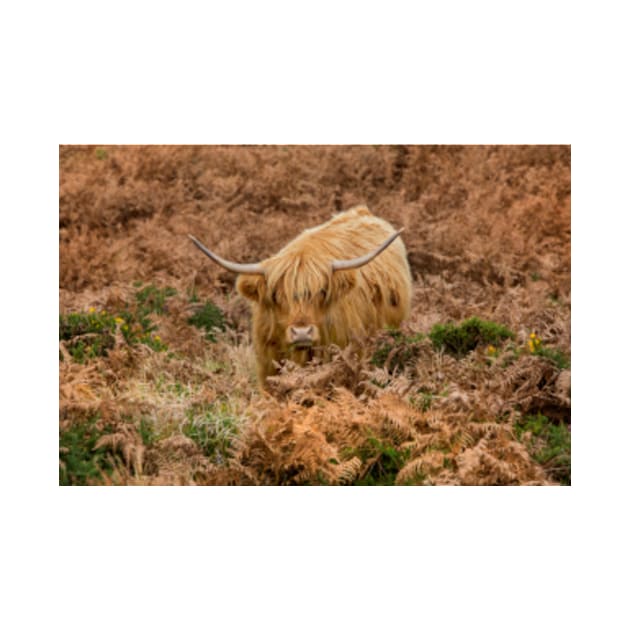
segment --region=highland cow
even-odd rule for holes
[[[236,282],[237,291],[252,302],[253,315],[252,328],[259,384],[264,388],[267,377],[277,372],[276,365],[288,358],[301,366],[315,355],[322,355],[329,343],[344,348],[353,338],[364,338],[385,327],[397,327],[409,315],[411,296],[411,276],[404,245],[397,231],[387,222],[375,216],[363,205],[337,215],[322,225],[306,230],[273,256],[254,264],[239,264],[225,260],[212,252],[190,235],[195,245],[220,266],[239,275]]]

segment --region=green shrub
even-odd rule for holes
[[[388,444],[371,435],[364,445],[345,454],[359,456],[363,463],[370,462],[368,469],[354,484],[359,486],[388,485],[394,485],[399,471],[409,460],[410,448],[400,449],[392,444]]]
[[[377,347],[371,358],[371,363],[381,368],[384,367],[389,357],[389,368],[391,372],[396,368],[401,369],[410,364],[419,356],[419,342],[423,339],[423,335],[419,334],[408,336],[397,330],[389,330],[377,344]]]
[[[136,293],[137,313],[140,318],[150,313],[162,314],[166,312],[166,302],[167,298],[177,295],[177,291],[173,287],[158,288],[153,285],[147,285]]]
[[[114,347],[114,332],[117,324],[114,317],[103,312],[97,313],[93,308],[87,313],[72,313],[59,316],[59,339],[66,342],[65,347],[74,360],[83,364],[87,359],[106,355],[108,350]]]
[[[514,333],[502,325],[472,317],[457,325],[451,323],[443,324],[436,324],[428,335],[434,346],[458,358],[462,357],[480,345],[489,345],[496,346],[507,339],[514,338]]]
[[[88,359],[106,355],[109,350],[114,347],[115,341],[114,334],[118,325],[126,342],[130,344],[142,343],[157,351],[167,350],[167,346],[154,331],[158,328],[149,317],[151,313],[162,314],[167,311],[166,300],[176,294],[176,290],[170,287],[159,289],[149,284],[136,293],[135,303],[131,305],[127,304],[125,310],[115,314],[110,314],[103,310],[98,313],[94,307],[83,313],[71,313],[59,316],[59,337],[74,360],[82,364]]]
[[[196,313],[188,319],[188,323],[196,327],[206,331],[206,340],[216,342],[215,332],[215,328],[224,331],[226,327],[225,318],[222,311],[211,301],[206,301]]]
[[[99,430],[97,426],[98,416],[93,416],[86,421],[73,424],[65,430],[60,429],[59,438],[60,456],[59,485],[86,485],[92,479],[99,479],[101,471],[111,471],[112,467],[105,448],[94,449],[99,437],[109,432]]]
[[[525,444],[533,458],[545,468],[546,472],[555,480],[565,485],[571,485],[571,440],[570,427],[563,423],[555,423],[542,414],[525,416],[515,424],[515,433],[517,438]]]

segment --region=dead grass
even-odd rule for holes
[[[168,350],[158,353],[144,344],[128,345],[119,333],[109,354],[77,364],[60,343],[60,433],[85,425],[95,417],[98,435],[91,483],[140,484],[544,484],[557,483],[552,470],[539,465],[515,434],[515,422],[529,414],[542,414],[554,422],[570,425],[570,373],[547,358],[527,352],[527,338],[534,330],[546,346],[570,356],[570,150],[566,147],[60,147],[60,313],[85,312],[89,307],[117,314],[133,302],[138,282],[177,289],[162,312],[149,316]],[[405,335],[427,334],[435,323],[457,322],[475,316],[506,325],[517,337],[493,355],[481,346],[460,360],[440,352],[426,339],[414,344],[413,359],[404,366],[375,367],[369,360],[379,340],[370,347],[350,347],[336,353],[331,363],[297,369],[287,365],[272,381],[272,397],[256,391],[247,305],[233,293],[233,277],[200,257],[185,235],[195,233],[222,256],[248,263],[272,254],[301,230],[327,219],[332,212],[366,202],[374,212],[402,228],[414,277],[414,300]],[[225,313],[229,326],[213,343],[187,321],[197,308],[192,299],[213,301]],[[234,425],[227,456],[212,451],[212,422]],[[188,429],[190,422],[204,423],[206,443]]]

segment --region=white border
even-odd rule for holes
[[[6,558],[3,564],[6,628],[63,623],[64,627],[185,627],[205,623],[221,628],[376,627],[416,624],[453,628],[622,627],[629,622],[621,591],[628,556],[626,503],[613,490],[625,477],[627,418],[625,392],[625,304],[627,231],[621,224],[627,204],[627,98],[623,91],[628,42],[618,3],[604,2],[584,10],[573,3],[531,1],[527,4],[481,3],[322,2],[309,4],[234,2],[230,4],[112,2],[92,8],[80,2],[14,4],[4,11],[5,116],[9,139],[2,161],[8,189],[2,233],[5,302],[3,328],[8,346],[3,472]],[[61,489],[56,478],[56,361],[58,143],[264,143],[573,143],[574,411],[574,487],[559,489],[233,489]]]

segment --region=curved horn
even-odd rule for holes
[[[239,274],[249,274],[264,275],[265,272],[263,267],[259,263],[247,264],[241,264],[228,261],[220,257],[216,254],[209,250],[195,238],[189,234],[188,236],[199,249],[216,263],[229,271]]]
[[[404,230],[403,228],[393,234],[374,250],[360,257],[348,260],[334,260],[332,263],[332,271],[347,270],[358,268],[368,263],[372,260],[388,247]]]

